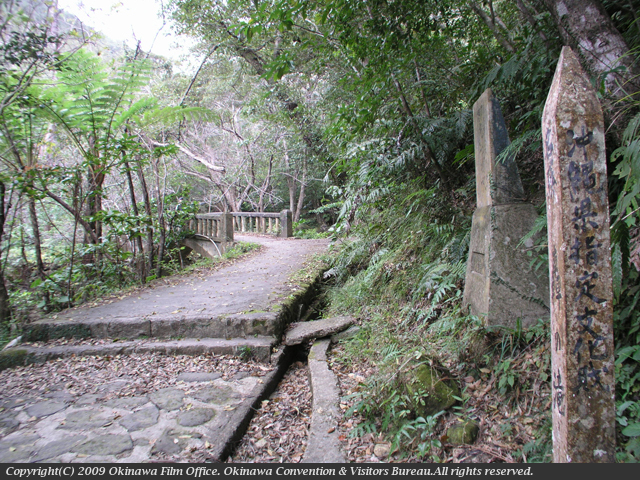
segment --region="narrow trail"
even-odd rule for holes
[[[101,320],[125,320],[135,318],[172,317],[177,319],[196,316],[207,317],[245,313],[252,311],[268,311],[273,309],[275,300],[290,292],[291,288],[287,283],[289,276],[302,268],[304,264],[312,255],[326,250],[328,243],[327,239],[307,240],[284,239],[262,236],[244,236],[235,234],[235,240],[258,243],[264,247],[259,254],[215,271],[210,276],[204,277],[193,275],[182,278],[174,284],[151,287],[110,303],[91,308],[80,308],[58,315],[56,320],[64,321],[81,319],[86,322]]]
[[[286,348],[278,347],[279,339],[261,326],[259,318],[276,318],[282,302],[299,287],[289,280],[315,254],[327,250],[328,240],[292,240],[253,236],[238,236],[237,240],[255,242],[265,246],[260,253],[217,270],[207,276],[189,275],[168,284],[147,288],[99,306],[77,308],[39,322],[40,333],[91,332],[89,338],[26,342],[2,353],[34,364],[0,371],[0,381],[4,386],[0,395],[0,462],[143,462],[194,458],[193,452],[201,452],[200,460],[225,458],[231,444],[238,441],[252,414],[276,387],[289,364]],[[224,353],[238,353],[260,339],[266,338],[262,358],[242,359]],[[229,338],[228,333],[239,332],[241,338]],[[201,334],[196,337],[185,337],[184,333],[194,332]],[[180,338],[170,338],[173,331]]]

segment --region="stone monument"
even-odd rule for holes
[[[615,401],[611,258],[609,214],[603,113],[595,92],[570,47],[563,47],[545,107],[542,121],[548,222],[551,305],[552,393],[553,448],[554,462],[615,462]]]
[[[473,106],[476,173],[477,207],[474,212],[463,302],[469,308],[471,313],[481,317],[488,326],[521,327],[525,328],[535,324],[540,318],[549,318],[549,291],[547,270],[535,272],[530,268],[531,258],[525,252],[534,242],[518,247],[520,240],[533,226],[537,213],[533,205],[524,202],[524,192],[514,157],[498,162],[497,157],[510,143],[505,122],[498,102],[488,88]]]

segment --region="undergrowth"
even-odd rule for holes
[[[153,276],[146,278],[147,284],[156,281],[169,281],[172,276],[187,275],[205,269],[217,268],[231,261],[235,260],[260,249],[260,244],[249,242],[238,242],[220,256],[212,259],[195,255],[188,264],[183,267],[177,262],[166,264],[168,276],[158,280]],[[37,318],[41,315],[38,306],[34,304],[35,292],[28,290],[12,291],[11,299],[13,308],[16,313],[16,317],[10,324],[0,324],[0,348],[20,334],[23,325],[33,319]],[[100,300],[116,295],[121,295],[135,289],[145,288],[128,276],[129,280],[121,283],[115,282],[96,283],[94,289],[88,294],[74,298],[74,305],[80,305]]]
[[[442,211],[432,190],[417,190],[400,196],[403,200],[389,206],[384,215],[356,226],[349,241],[345,241],[334,257],[330,273],[337,282],[329,293],[329,311],[324,315],[351,314],[357,318],[362,328],[356,337],[342,344],[334,353],[334,361],[346,365],[365,365],[375,372],[345,399],[350,406],[346,413],[358,419],[351,435],[382,434],[391,444],[392,455],[387,461],[449,461],[466,448],[451,444],[447,435],[450,426],[470,420],[481,426],[480,435],[474,446],[493,453],[480,461],[550,461],[550,364],[548,326],[542,323],[533,328],[497,331],[487,329],[479,319],[462,311],[462,293],[469,243],[470,226],[464,216]],[[410,373],[421,365],[427,365],[446,379],[453,379],[461,389],[452,408],[421,415],[421,394],[406,388]]]

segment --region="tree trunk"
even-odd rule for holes
[[[572,47],[579,56],[592,75],[604,78],[606,90],[617,100],[624,98],[640,91],[640,68],[634,64],[635,55],[630,55],[628,46],[599,1],[595,0],[543,0],[557,24],[561,37],[566,44]],[[624,71],[612,72],[616,67],[624,67]]]
[[[0,323],[6,325],[10,324],[11,318],[11,312],[8,293],[6,288],[4,274],[4,269],[0,267]],[[0,181],[0,243],[2,242],[6,217],[5,204],[5,198],[6,188],[4,182]]]
[[[293,219],[294,223],[299,221],[300,219],[304,203],[305,192],[307,175],[307,164],[306,159],[303,161],[303,165],[302,180],[300,186],[300,191],[296,208],[294,212]]]
[[[400,98],[402,108],[408,121],[411,123],[414,128],[416,133],[421,138],[421,148],[426,161],[433,165],[443,185],[448,192],[450,190],[444,170],[435,157],[424,136],[414,116],[411,108],[407,100],[401,85],[393,73],[391,74],[391,78]]]
[[[154,172],[156,189],[158,217],[158,227],[160,236],[158,250],[158,255],[156,263],[156,277],[159,278],[162,276],[162,263],[165,250],[166,230],[164,216],[164,195],[160,185],[160,176],[158,163],[160,159],[154,159],[152,162]]]
[[[135,191],[131,174],[129,162],[125,160],[124,162],[126,175],[128,184],[133,213],[136,218],[136,224],[140,229],[139,212],[135,195]],[[141,282],[145,284],[146,278],[146,271],[144,257],[144,251],[142,237],[137,233],[135,240],[141,258],[143,259],[140,265],[140,274]]]
[[[514,54],[516,50],[508,37],[507,38],[499,28],[504,25],[498,17],[490,16],[479,6],[474,2],[470,2],[470,7],[482,20],[489,28],[492,32],[494,36],[507,52]]]
[[[266,177],[260,189],[259,197],[258,210],[260,212],[264,212],[264,197],[269,188],[272,173],[273,161],[273,154],[270,158],[269,163],[268,172]]]
[[[149,192],[141,165],[138,159],[137,174],[141,184],[146,216],[149,223],[147,227],[147,246],[148,262],[146,270],[148,273],[152,272],[154,263],[153,234],[153,228],[151,224],[152,218],[152,212]]]
[[[34,197],[29,197],[28,202],[28,206],[34,239],[34,244],[36,259],[36,263],[38,276],[43,283],[46,280],[47,276],[46,276],[44,263],[42,257],[41,237],[40,233],[35,201]],[[48,309],[50,305],[50,296],[48,291],[44,289],[43,297],[46,309]]]

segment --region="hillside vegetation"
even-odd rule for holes
[[[0,148],[0,320],[5,341],[36,316],[97,298],[125,284],[140,284],[180,269],[191,261],[180,254],[180,238],[188,233],[187,220],[200,211],[292,211],[300,236],[331,235],[336,239],[325,315],[353,314],[361,325],[360,333],[334,351],[334,366],[368,373],[345,400],[355,436],[373,434],[390,443],[394,459],[437,460],[457,459],[448,428],[460,419],[481,423],[480,460],[550,461],[550,369],[548,321],[527,330],[490,329],[462,309],[461,303],[475,193],[472,104],[489,87],[500,101],[512,143],[505,155],[514,153],[528,200],[542,212],[530,237],[546,229],[540,118],[562,45],[572,45],[598,93],[605,113],[614,279],[618,444],[618,460],[631,462],[640,459],[640,224],[640,67],[640,23],[636,3],[625,0],[487,0],[269,0],[168,0],[163,7],[179,31],[195,36],[199,69],[192,75],[174,72],[171,62],[138,50],[108,57],[100,53],[99,40],[76,25],[59,28],[60,13],[51,2],[9,0],[0,6]],[[458,386],[445,412],[422,413],[419,396],[407,384],[405,372],[425,365]],[[545,234],[530,250],[532,269],[547,269]]]

